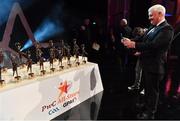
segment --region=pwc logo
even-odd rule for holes
[[[69,95],[68,92],[72,86],[72,82],[66,81],[66,80],[62,82],[56,87],[58,87],[59,95],[58,100],[54,100],[50,103],[42,106],[41,111],[42,112],[48,112],[49,115],[51,115],[60,111],[61,107],[58,105],[61,103],[65,103],[63,102],[68,101],[64,104],[62,105],[65,105],[66,104],[67,106],[67,102],[69,105],[69,99],[70,101],[72,97],[66,96]]]
[[[79,98],[79,87],[75,88],[76,87],[73,82],[74,81],[69,81],[65,80],[61,82],[60,82],[58,86],[57,84],[58,97],[57,99],[53,99],[49,104],[46,104],[41,107],[41,112],[48,112],[48,115],[51,115],[62,111],[62,108],[66,108],[68,106],[74,104],[72,103],[77,103],[77,102]]]

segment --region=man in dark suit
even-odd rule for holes
[[[174,55],[177,57],[174,65],[174,68],[171,79],[172,80],[171,84],[171,88],[169,89],[171,89],[169,93],[170,100],[171,99],[175,99],[175,100],[180,98],[180,94],[178,92],[180,81],[180,46],[179,48],[180,42],[180,32],[178,32],[174,37],[171,48],[171,52],[173,56]]]
[[[139,120],[140,119],[154,119],[154,115],[157,109],[158,100],[159,96],[159,84],[161,80],[162,80],[165,74],[165,65],[167,56],[167,52],[171,42],[174,33],[172,28],[167,22],[165,19],[165,14],[166,10],[163,6],[158,4],[153,6],[148,10],[150,23],[152,24],[152,25],[142,38],[142,42],[134,42],[127,38],[125,38],[121,40],[124,45],[128,48],[134,48],[138,51],[141,52],[140,58],[140,62],[142,66],[142,79],[144,83],[145,95],[145,103],[146,109],[143,113],[138,115]]]
[[[115,28],[115,39],[119,41],[120,40],[122,39],[122,35],[124,37],[131,38],[132,34],[132,30],[130,26],[129,27],[127,19],[121,19],[118,24],[117,28]],[[117,51],[120,57],[122,66],[121,65],[121,70],[127,69],[126,68],[129,62],[129,52],[127,48],[126,48],[120,43],[121,44],[117,44]]]

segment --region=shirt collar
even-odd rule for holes
[[[156,26],[158,26],[166,20],[164,19],[160,21]]]

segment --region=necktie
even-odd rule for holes
[[[153,33],[155,29],[155,27],[154,27],[146,34],[149,35],[151,33]]]

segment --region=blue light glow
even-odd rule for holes
[[[41,25],[40,25],[36,31],[35,30],[34,36],[36,40],[36,41],[41,42],[53,36],[55,36],[55,35],[60,33],[64,31],[64,29],[60,23],[61,22],[49,19],[45,19]],[[32,41],[30,40],[28,40],[25,44],[23,48],[20,50],[22,51],[32,46]]]
[[[59,0],[59,2],[54,5],[53,8],[50,13],[40,25],[34,33],[35,40],[39,42],[45,41],[46,40],[54,36],[63,32],[64,30],[64,28],[61,21],[62,18],[61,17],[63,16],[62,7],[63,3],[61,3],[61,0]],[[26,49],[27,49],[32,46],[32,42],[31,40],[27,40],[27,41],[24,46],[21,50],[22,51]]]
[[[166,13],[165,16],[169,17],[170,16],[174,16],[172,14],[168,13]]]

